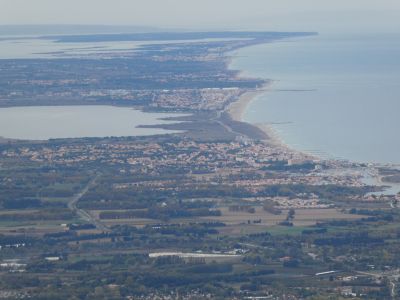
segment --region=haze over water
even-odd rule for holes
[[[350,36],[322,36],[288,40],[239,50],[231,68],[244,70],[246,75],[260,77],[275,80],[270,91],[260,96],[250,104],[244,116],[245,121],[253,123],[269,123],[285,143],[296,149],[316,154],[324,158],[338,158],[361,162],[400,163],[400,139],[397,132],[400,127],[400,40],[398,35]]]

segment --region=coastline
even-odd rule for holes
[[[267,145],[278,148],[283,151],[295,153],[304,159],[318,161],[325,160],[320,157],[292,148],[284,142],[274,129],[268,123],[252,123],[248,122],[243,119],[244,114],[250,103],[269,89],[274,82],[270,80],[263,86],[257,89],[248,91],[244,93],[235,101],[230,104],[225,110],[228,116],[234,121],[243,124],[247,124],[260,130],[265,134],[266,138],[260,140]],[[400,193],[398,187],[400,187],[400,183],[392,183],[384,182],[382,176],[377,173],[373,172],[372,177],[375,181],[375,185],[384,188],[384,190],[377,193],[379,195],[393,194]],[[371,170],[377,171],[376,166],[368,168]]]
[[[243,118],[246,111],[251,102],[255,100],[259,96],[265,93],[270,89],[274,82],[273,80],[268,80],[263,86],[255,90],[248,91],[242,94],[236,101],[231,103],[226,109],[227,114],[229,115],[232,120],[239,122],[248,124],[257,128],[266,134],[266,138],[262,141],[267,143],[276,147],[283,148],[289,151],[294,151],[300,153],[300,152],[293,149],[286,145],[279,136],[274,130],[271,126],[265,123],[250,123],[244,120]],[[309,157],[310,155],[306,153],[301,153],[304,155]]]
[[[242,94],[238,99],[230,104],[224,111],[233,121],[248,125],[259,130],[264,134],[265,138],[260,140],[264,143],[274,147],[279,148],[285,151],[295,153],[301,156],[305,159],[310,159],[320,161],[321,159],[320,157],[292,148],[283,141],[282,139],[272,127],[272,126],[267,123],[251,123],[243,119],[244,115],[250,104],[253,101],[259,96],[262,95],[270,90],[275,81],[271,79],[262,79],[265,80],[265,84],[260,87],[256,89],[247,91]],[[245,70],[239,70],[238,78],[246,78],[245,74]],[[231,59],[227,67],[230,68],[232,61]]]
[[[260,87],[254,90],[250,90],[243,93],[237,100],[233,102],[224,110],[232,120],[238,122],[247,124],[258,129],[262,131],[266,137],[262,141],[276,147],[282,148],[286,150],[295,152],[300,153],[300,152],[296,150],[289,147],[281,138],[269,124],[265,123],[251,123],[244,120],[244,115],[247,109],[251,102],[255,100],[258,96],[262,95],[270,90],[275,81],[271,79],[265,78],[259,78],[266,82]],[[231,66],[234,62],[234,57],[230,55],[227,59],[226,67],[231,70],[235,70],[238,72],[237,77],[240,78],[247,78],[252,76],[245,73],[248,71],[241,69],[237,70]],[[238,49],[233,52],[234,55],[238,55],[238,52],[242,49]],[[310,155],[306,153],[301,153],[306,156],[310,158]]]
[[[265,84],[258,88],[244,92],[238,99],[230,104],[224,111],[232,120],[244,124],[246,124],[264,133],[265,138],[260,140],[270,146],[277,147],[284,151],[295,153],[303,157],[303,158],[318,161],[325,160],[320,156],[299,150],[288,145],[269,122],[261,123],[252,123],[243,119],[244,115],[251,102],[261,95],[271,90],[272,85],[276,82],[275,80],[270,78],[261,77],[257,79],[264,80]],[[235,50],[232,52],[233,56],[228,56],[226,66],[229,69],[237,72],[237,78],[254,78],[249,70],[242,68],[237,68],[233,67],[235,58],[235,56],[240,56],[240,51],[245,48],[254,46],[256,45],[249,45]],[[270,41],[262,44],[270,43],[274,44],[274,41]]]
[[[243,116],[248,106],[257,96],[262,95],[265,91],[267,89],[271,86],[272,82],[267,82],[267,83],[262,86],[262,87],[255,90],[248,91],[244,93],[239,97],[237,101],[232,102],[227,108],[227,110],[226,110],[233,120],[241,122],[245,122],[243,120]]]
[[[261,95],[267,92],[272,88],[270,87],[274,84],[274,80],[262,78],[266,82],[262,87],[244,92],[238,99],[230,104],[225,110],[229,117],[234,121],[249,125],[260,130],[265,134],[266,138],[261,140],[263,142],[268,145],[281,149],[283,151],[291,152],[301,156],[305,159],[310,159],[316,161],[326,161],[323,158],[310,153],[304,152],[291,147],[283,141],[279,135],[269,123],[252,123],[244,120],[244,115],[251,102]],[[389,193],[392,194],[400,193],[398,188],[400,185],[391,183],[383,182],[382,178],[379,174],[375,174],[374,178],[377,186],[384,187],[384,190],[379,193],[381,195]],[[250,77],[246,71],[242,69],[238,71],[237,78],[246,78]],[[230,59],[227,67],[231,69],[231,65],[233,64],[233,59]],[[369,166],[369,169],[376,170],[377,166]],[[382,164],[378,164],[378,166],[382,166]],[[392,167],[396,165],[391,164]]]

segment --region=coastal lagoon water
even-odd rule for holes
[[[331,37],[321,35],[302,39],[289,39],[273,43],[240,49],[230,68],[244,70],[245,75],[266,78],[274,80],[270,90],[256,98],[249,106],[244,115],[244,120],[253,123],[269,123],[281,139],[290,147],[326,158],[338,158],[361,162],[371,162],[400,164],[400,139],[398,132],[400,125],[400,36],[373,36]]]
[[[183,43],[204,42],[233,40],[226,38],[215,38],[192,40],[176,40],[158,41],[154,40],[150,41],[122,41],[100,42],[80,42],[75,43],[59,42],[55,39],[46,39],[38,37],[25,38],[19,37],[0,37],[0,59],[46,59],[69,58],[101,58],[120,57],[132,55],[135,51],[139,51],[141,46],[148,45]]]
[[[34,140],[45,140],[53,138],[105,137],[138,136],[172,133],[174,131],[150,128],[137,128],[138,125],[146,125],[176,123],[172,121],[159,120],[163,118],[177,116],[181,116],[180,114],[160,113],[147,113],[124,107],[102,106],[39,106],[37,107],[22,107],[0,108],[0,137],[13,139]]]
[[[39,59],[62,58],[96,57],[96,55],[106,56],[108,54],[125,54],[133,51],[139,47],[142,44],[138,42],[112,42],[90,43],[76,43],[72,44],[64,43],[59,43],[54,40],[34,38],[5,38],[0,40],[0,59]]]

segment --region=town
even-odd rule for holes
[[[400,231],[399,195],[384,194],[383,187],[363,181],[363,173],[374,172],[386,183],[398,180],[398,171],[390,168],[322,158],[292,150],[272,137],[268,131],[242,121],[232,113],[232,105],[241,101],[250,93],[260,92],[269,81],[241,77],[238,71],[229,70],[229,57],[235,49],[292,37],[314,35],[309,33],[228,32],[224,33],[166,33],[162,44],[143,45],[127,53],[105,53],[95,57],[62,58],[0,61],[0,106],[69,105],[120,105],[153,112],[178,112],[186,115],[173,119],[174,124],[152,126],[177,132],[154,136],[54,139],[39,141],[0,139],[0,299],[63,299],[67,296],[72,299],[340,299],[331,297],[352,297],[356,299],[390,299],[399,293],[400,262],[398,250]],[[149,35],[61,36],[57,38],[72,43],[86,40],[160,40],[160,34]],[[206,38],[223,39],[205,42]]]

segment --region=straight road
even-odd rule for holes
[[[88,182],[88,183],[78,194],[74,195],[68,203],[68,208],[79,216],[79,217],[92,224],[98,229],[102,231],[108,231],[110,230],[96,219],[94,218],[86,211],[77,207],[77,205],[80,199],[94,186],[95,186],[97,180],[100,176],[100,174],[97,174],[93,179]]]

